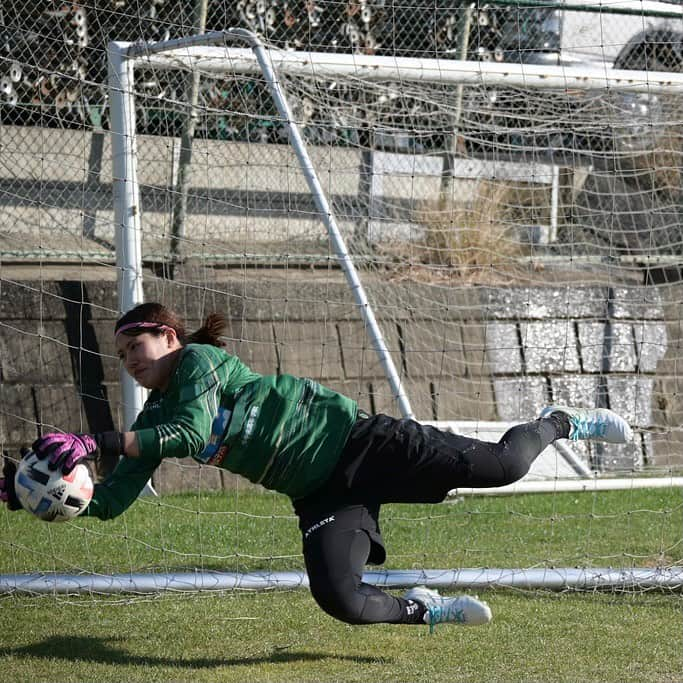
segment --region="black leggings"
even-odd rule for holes
[[[400,420],[379,415],[357,421],[348,440],[338,466],[326,484],[313,495],[294,502],[303,536],[303,550],[312,594],[322,609],[335,618],[351,624],[390,623],[414,623],[421,620],[424,610],[417,610],[402,598],[392,596],[362,581],[363,570],[368,561],[381,564],[385,555],[378,522],[380,505],[389,502],[440,502],[451,489],[462,487],[494,487],[512,483],[526,474],[535,458],[553,441],[568,436],[569,425],[562,416],[553,416],[513,427],[495,444],[446,432],[408,420]]]

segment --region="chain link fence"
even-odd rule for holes
[[[386,322],[388,347],[403,363],[420,416],[518,419],[538,411],[519,397],[553,396],[591,406],[598,390],[639,426],[680,425],[680,379],[676,367],[681,329],[679,296],[629,309],[641,294],[615,288],[617,256],[681,258],[683,214],[681,198],[681,106],[660,97],[504,88],[375,83],[286,78],[292,104],[352,252],[374,280],[370,292]],[[544,64],[573,64],[680,72],[683,24],[672,16],[678,6],[660,4],[657,16],[611,15],[533,6],[533,1],[463,4],[418,0],[220,0],[174,0],[99,0],[88,3],[4,0],[0,8],[0,262],[41,263],[30,273],[49,280],[48,259],[57,260],[58,280],[115,279],[111,146],[108,120],[106,47],[109,41],[161,40],[236,26],[251,28],[280,49]],[[149,69],[136,75],[138,144],[144,258],[164,277],[175,267],[182,296],[220,289],[225,264],[255,273],[226,298],[240,302],[235,339],[248,341],[236,350],[260,370],[308,373],[311,365],[330,371],[339,391],[371,400],[374,411],[394,411],[378,365],[369,352],[364,331],[344,312],[333,318],[337,302],[323,278],[333,259],[316,208],[265,88],[256,77],[201,77],[197,92],[198,116],[185,188],[186,220],[177,224],[189,100],[187,75]],[[80,400],[70,383],[72,367],[81,369],[80,340],[64,336],[62,322],[43,322],[43,308],[19,315],[10,288],[11,314],[32,319],[11,322],[7,357],[17,365],[5,397],[21,428],[34,430],[37,423],[65,426],[79,411]],[[552,293],[508,287],[513,282],[553,282],[564,264],[558,283],[596,281],[612,292],[577,290],[575,316],[565,311],[564,284]],[[500,299],[469,299],[473,287],[453,302],[454,283],[500,285]],[[648,436],[635,450],[620,453],[617,465],[638,464],[654,452]],[[460,205],[436,212],[446,176]],[[283,275],[300,268],[306,280],[293,296]],[[60,385],[34,396],[23,385],[46,379]],[[78,301],[80,292],[67,288],[40,301]],[[81,388],[81,393],[102,403],[103,387]],[[77,269],[85,260],[103,264],[105,273]],[[624,303],[604,313],[599,306],[615,297]],[[64,366],[64,347],[74,349],[73,366]],[[158,293],[169,296],[169,279],[158,279]],[[664,353],[668,354],[663,377],[654,375]],[[471,322],[472,310],[494,319]],[[114,357],[111,347],[102,349],[106,363]],[[445,353],[443,339],[457,340]],[[666,433],[661,453],[674,439]],[[258,279],[272,267],[275,277]],[[345,354],[334,350],[343,338]]]
[[[500,0],[496,3],[443,3],[430,0],[239,0],[235,2],[212,0],[99,0],[90,3],[12,1],[0,8],[0,201],[5,209],[0,231],[0,252],[19,257],[40,253],[90,254],[96,259],[111,251],[112,219],[109,168],[106,47],[109,41],[155,41],[236,26],[251,28],[271,44],[284,49],[448,59],[492,60],[536,64],[589,64],[623,68],[679,71],[683,62],[681,19],[673,19],[677,5],[658,3],[658,12],[645,18],[636,14],[602,15]],[[197,96],[199,108],[206,112],[195,133],[206,140],[284,144],[286,137],[281,125],[271,117],[273,105],[257,79],[201,79]],[[480,90],[464,101],[464,117],[474,128],[465,135],[466,155],[495,156],[502,148],[516,150],[530,146],[523,122],[536,116],[517,95],[494,90]],[[177,156],[178,148],[168,141],[182,136],[187,118],[187,80],[181,73],[147,71],[138,76],[137,132],[159,138],[147,144],[156,160]],[[405,118],[406,109],[415,117],[435,117],[428,103],[406,96],[375,103],[367,95],[358,100],[350,88],[347,94],[335,92],[337,107],[326,107],[327,116],[318,129],[338,129],[340,119],[360,118],[377,107],[394,110],[393,125],[402,130],[390,140],[377,134],[369,144],[388,148],[400,138],[404,150],[441,153],[453,140],[446,121],[437,134],[419,138],[410,133],[416,118]],[[613,138],[609,128],[592,135],[535,136],[533,144],[543,149],[559,145],[573,153],[596,148],[596,138]],[[320,120],[322,107],[303,96],[296,104],[303,123]],[[650,103],[634,100],[629,114],[648,116]],[[171,160],[169,173],[158,182],[173,187],[178,167]],[[336,136],[334,144],[343,146],[364,133],[350,130],[347,136]],[[512,105],[518,115],[514,119],[500,103],[514,101],[525,106]],[[628,197],[632,194],[619,178],[619,194]],[[667,167],[679,167],[673,151]],[[169,207],[153,206],[163,213]]]
[[[673,18],[612,15],[599,15],[589,12],[571,12],[548,7],[477,3],[435,3],[431,0],[240,0],[233,2],[206,1],[205,30],[221,30],[235,25],[251,28],[272,44],[284,49],[438,58],[460,58],[548,64],[582,61],[634,69],[680,70],[683,59],[680,36],[681,21]],[[110,40],[153,41],[195,34],[202,0],[101,0],[91,3],[13,1],[0,10],[0,96],[3,124],[79,127],[106,127],[106,45]],[[179,82],[162,82],[154,75],[142,80],[144,90],[154,96],[174,99]],[[143,121],[141,132],[154,132],[154,120]],[[203,92],[208,102],[214,93]]]

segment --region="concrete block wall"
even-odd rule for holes
[[[611,406],[640,428],[635,445],[580,451],[584,459],[611,471],[654,465],[660,468],[683,468],[683,305],[683,285],[640,287],[435,288],[426,285],[371,282],[369,287],[386,339],[418,418],[433,420],[527,420],[549,402]],[[0,442],[10,452],[48,430],[96,431],[122,427],[118,366],[111,333],[117,316],[114,282],[77,280],[34,281],[2,279],[0,289]],[[173,282],[148,278],[145,298],[161,300],[176,309],[194,330],[205,314],[218,309],[229,317],[228,348],[259,372],[307,375],[354,398],[368,411],[399,413],[348,290],[337,274],[323,280],[312,273],[281,273],[258,269],[210,283],[192,273]],[[231,475],[185,461],[164,463],[153,481],[159,491],[235,486],[236,479]]]
[[[511,289],[498,298],[498,305],[491,313],[490,333],[495,351],[491,353],[494,391],[498,413],[501,419],[517,420],[537,412],[546,403],[609,407],[623,415],[635,427],[642,430],[654,430],[658,421],[655,408],[658,385],[657,367],[667,354],[669,339],[662,295],[655,287],[622,287],[607,287]],[[648,433],[637,432],[633,443],[625,446],[580,445],[579,450],[585,458],[601,469],[630,470],[655,461],[656,454]],[[500,351],[504,340],[519,340],[508,345],[502,359]]]

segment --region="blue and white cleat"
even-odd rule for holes
[[[424,621],[433,629],[434,625],[440,623],[455,623],[468,626],[484,625],[492,620],[492,613],[487,603],[470,596],[446,597],[442,596],[435,590],[429,589],[423,586],[419,586],[409,590],[403,597],[407,600],[412,600],[420,603],[426,607],[427,611],[424,616]]]
[[[569,440],[588,440],[620,444],[631,442],[633,435],[632,429],[624,419],[614,412],[605,408],[587,409],[553,405],[545,408],[541,412],[540,417],[547,417],[556,412],[560,412],[568,415],[570,426]]]

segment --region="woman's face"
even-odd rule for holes
[[[130,336],[123,333],[118,335],[116,339],[116,347],[117,353],[126,371],[142,386],[147,389],[153,389],[166,390],[174,370],[177,353],[182,347],[178,340],[174,330],[165,330],[161,335],[146,332],[134,336]]]

